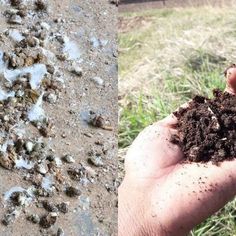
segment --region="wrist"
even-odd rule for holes
[[[152,202],[152,187],[146,185],[145,187],[138,185],[131,180],[125,178],[125,179],[119,188],[119,202],[118,225],[118,236],[171,236],[173,235],[178,236],[182,236],[187,235],[190,231],[178,226],[182,225],[172,221],[174,221],[171,216],[171,212],[169,213],[169,217],[165,217],[158,214],[158,212],[153,211]]]
[[[161,236],[160,230],[155,227],[155,231],[150,222],[151,222],[150,218],[151,216],[148,211],[149,207],[147,207],[148,191],[145,191],[144,188],[140,188],[136,185],[131,183],[131,181],[125,179],[122,184],[119,188],[119,203],[118,226],[118,236],[141,236],[146,235],[150,236],[155,235]]]

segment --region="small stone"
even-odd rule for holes
[[[62,228],[58,228],[56,236],[64,236],[65,235],[63,229]]]
[[[64,161],[68,163],[75,163],[75,162],[74,158],[70,155],[65,155],[63,158]]]
[[[47,73],[54,74],[55,70],[54,66],[50,64],[48,64],[47,66],[46,64],[47,72],[49,72]]]
[[[12,14],[8,20],[8,23],[13,24],[17,24],[21,25],[22,23],[22,18],[18,15],[14,14],[13,16]]]
[[[47,9],[48,7],[46,2],[42,0],[36,0],[35,3],[36,10],[41,11],[47,11]]]
[[[60,53],[62,54],[58,54],[56,55],[59,60],[63,61],[67,60],[68,56],[66,53]]]
[[[33,151],[38,152],[42,149],[42,143],[38,142],[36,143],[35,144],[33,150]]]
[[[63,213],[65,214],[68,213],[69,209],[68,206],[69,208],[69,204],[65,202],[61,202],[63,203],[57,204],[57,206],[58,210]]]
[[[66,138],[68,136],[64,133],[62,133],[61,136],[62,138]]]
[[[61,167],[62,166],[62,162],[60,158],[56,157],[54,159],[54,163],[57,168]]]
[[[56,40],[57,39],[59,43],[64,44],[65,42],[65,37],[62,35],[60,34],[56,36]]]
[[[58,18],[54,19],[54,22],[57,23],[65,23],[66,21],[66,20],[61,18]]]
[[[19,10],[17,14],[24,18],[25,17],[27,16],[27,6],[23,4],[21,4],[18,6],[18,10]]]
[[[5,214],[2,220],[2,223],[6,226],[12,223],[13,223],[13,222],[15,219],[16,218],[12,216],[14,215],[9,214]]]
[[[4,12],[4,16],[5,15],[9,17],[10,16],[18,13],[18,10],[16,9],[8,9]],[[9,35],[9,31],[7,31],[4,33],[8,36]]]
[[[57,95],[53,93],[51,93],[46,96],[46,101],[52,104],[56,103],[57,99]]]
[[[38,43],[39,45],[39,40],[37,38],[33,37],[27,37],[26,40],[27,44],[31,47],[33,47],[37,46]]]
[[[21,206],[25,205],[26,201],[26,197],[24,193],[22,192],[13,192],[11,196],[10,197],[12,203],[17,206]]]
[[[48,169],[47,165],[46,165],[42,163],[38,164],[36,164],[35,167],[36,171],[41,174],[45,175],[48,171]]]
[[[50,212],[48,215],[44,215],[40,220],[40,226],[44,228],[49,228],[56,223],[56,222],[58,215],[58,214],[54,212]]]
[[[24,61],[24,66],[30,66],[34,64],[35,63],[35,59],[33,57],[29,56],[30,57],[26,57]]]
[[[86,177],[87,173],[86,174],[86,170],[83,165],[80,164],[79,167],[72,167],[67,170],[67,172],[71,179],[78,181],[80,181],[82,177]]]
[[[90,111],[90,116],[88,122],[89,124],[95,127],[101,128],[102,127],[105,125],[105,120],[103,116],[99,114],[93,113],[95,112]]]
[[[40,25],[43,29],[50,30],[51,26],[46,22],[41,22]]]
[[[13,6],[19,6],[22,2],[22,0],[10,0],[10,4]]]
[[[92,156],[88,158],[88,162],[93,165],[97,167],[102,167],[104,164],[100,155],[94,155],[96,156]]]
[[[70,72],[78,76],[82,76],[83,72],[81,67],[75,65],[73,66],[72,67],[70,71],[72,71]]]
[[[31,153],[32,152],[34,148],[34,144],[30,141],[28,141],[27,143],[26,141],[25,147],[28,153]]]
[[[28,220],[35,224],[38,224],[40,221],[40,217],[36,214],[31,214],[33,215],[29,215],[27,218]]]
[[[54,203],[47,201],[43,201],[42,203],[45,210],[49,211],[50,212],[58,212],[58,208],[57,207]]]
[[[17,90],[15,94],[15,96],[19,98],[19,97],[23,97],[24,95],[24,91],[22,90]]]
[[[4,121],[9,121],[10,119],[11,118],[7,115],[6,114],[3,118]]]
[[[104,84],[104,80],[101,78],[96,76],[96,77],[91,78],[92,83],[93,82],[98,86],[103,86]]]
[[[65,192],[67,196],[72,197],[76,197],[80,195],[81,195],[81,191],[76,187],[71,186],[67,187]]]
[[[0,152],[0,165],[6,169],[10,170],[11,169],[13,168],[13,164],[14,164],[12,160],[8,157],[8,155],[3,152]]]
[[[51,162],[55,160],[55,155],[51,154],[47,156],[47,160]]]

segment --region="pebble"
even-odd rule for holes
[[[63,61],[67,60],[68,56],[66,53],[60,53],[62,54],[58,54],[56,55],[59,60]]]
[[[59,43],[64,44],[65,42],[65,38],[60,34],[56,36],[56,40],[57,39]]]
[[[46,98],[47,101],[52,104],[56,103],[57,99],[58,98],[56,94],[52,93],[48,94],[48,96]]]
[[[61,167],[62,166],[62,162],[60,158],[56,157],[54,159],[54,163],[57,168]]]
[[[10,4],[13,6],[19,6],[22,2],[22,0],[10,0]]]
[[[8,17],[15,14],[18,14],[18,10],[16,9],[7,9],[4,13],[4,15],[8,16]],[[4,32],[6,33],[8,32]],[[8,34],[6,34],[6,35],[7,35]]]
[[[38,224],[40,221],[40,217],[36,214],[31,214],[33,215],[29,215],[27,218],[28,220],[35,224]]]
[[[103,116],[99,114],[93,113],[95,112],[90,111],[90,115],[88,121],[89,124],[95,127],[99,127],[100,128],[104,126],[105,122],[105,120]]]
[[[42,204],[45,210],[49,211],[50,212],[58,212],[58,208],[57,207],[54,203],[47,201],[43,201]]]
[[[36,164],[36,168],[35,166],[37,172],[44,175],[48,172],[48,168],[47,165],[46,165],[42,163],[38,164]]]
[[[47,66],[46,64],[47,72],[49,72],[47,73],[54,74],[55,70],[54,66],[50,64],[48,64]]]
[[[25,93],[24,92],[23,90],[17,90],[16,94],[14,95],[17,97],[23,97]]]
[[[27,141],[29,142],[26,142],[25,146],[28,153],[31,153],[33,151],[34,145],[31,141]]]
[[[104,164],[101,157],[102,156],[96,155],[89,157],[88,160],[89,163],[97,167],[102,167]]]
[[[57,233],[57,235],[55,236],[64,236],[65,235],[63,229],[62,228],[58,228]]]
[[[47,29],[45,30],[50,30],[50,28],[51,28],[49,24],[45,22],[41,22],[41,24],[40,24],[42,28]]]
[[[103,86],[104,84],[104,80],[101,78],[96,76],[96,77],[91,78],[92,83],[93,82],[98,86]]]
[[[19,15],[13,14],[13,16],[12,14],[8,20],[8,23],[13,24],[17,24],[21,25],[22,23],[22,19]]]
[[[58,216],[59,215],[55,212],[51,212],[47,215],[43,215],[45,216],[41,217],[40,222],[41,227],[46,228],[48,228],[55,224]]]
[[[71,71],[70,69],[71,73],[72,73],[78,76],[82,76],[83,72],[82,68],[78,66],[74,65],[73,67],[72,65]]]
[[[14,217],[10,214],[5,214],[2,220],[2,223],[7,226],[8,225],[12,223],[15,219],[15,217]]]
[[[48,6],[47,5],[45,1],[41,0],[36,0],[35,2],[36,10],[43,11],[47,11]]]
[[[63,203],[57,204],[57,209],[61,212],[65,214],[68,213],[69,209],[69,204],[65,202],[61,202]]]
[[[80,195],[81,195],[81,190],[80,192],[79,188],[71,186],[67,187],[65,192],[67,196],[72,197],[76,197]]]
[[[26,40],[27,43],[30,47],[34,47],[38,45],[39,44],[39,40],[35,37],[27,37]]]
[[[26,17],[27,15],[27,6],[23,4],[21,4],[18,6],[18,10],[19,10],[17,14],[21,16],[22,17]]]
[[[85,177],[87,175],[86,170],[83,165],[80,164],[79,167],[72,167],[67,170],[67,172],[71,179],[78,181],[83,177]]]
[[[63,158],[64,161],[68,163],[75,163],[75,162],[74,158],[70,155],[65,155]]]

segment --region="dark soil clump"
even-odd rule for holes
[[[181,108],[176,112],[174,114],[178,120],[177,130],[179,131],[179,136],[172,136],[172,142],[179,144],[184,154],[184,160],[192,162],[206,162],[211,161],[216,164],[222,161],[233,159],[236,155],[236,96],[219,90],[213,90],[214,98],[210,99],[200,96],[195,96],[187,108]]]

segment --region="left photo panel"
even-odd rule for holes
[[[116,1],[100,0],[89,0],[85,1],[73,0],[0,0],[0,205],[0,236],[34,236],[45,235],[49,236],[117,235],[117,187],[118,183],[117,174],[117,97],[117,10]]]

